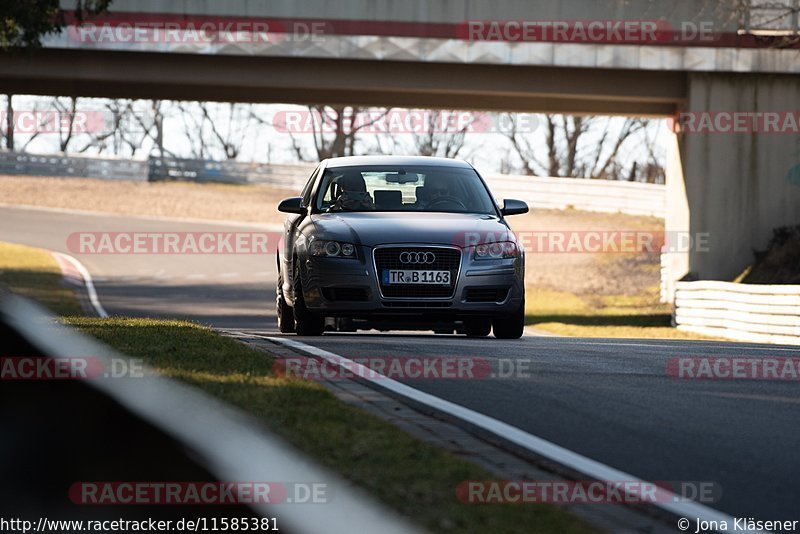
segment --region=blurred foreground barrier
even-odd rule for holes
[[[731,338],[742,341],[800,345],[800,285],[766,285],[744,284],[716,281],[676,282],[674,322],[679,329],[703,334]]]
[[[35,521],[42,517],[52,520],[172,520],[205,518],[207,530],[222,530],[222,518],[274,518],[279,531],[293,533],[348,533],[356,529],[368,532],[415,532],[415,528],[333,473],[323,469],[274,436],[269,435],[250,417],[196,390],[147,370],[127,378],[63,379],[20,378],[7,368],[7,362],[22,359],[37,360],[36,365],[46,369],[48,360],[91,359],[94,366],[109,369],[124,357],[98,342],[55,323],[40,308],[12,295],[0,299],[0,356],[4,359],[0,386],[0,424],[3,428],[0,443],[0,514]],[[86,504],[80,489],[88,483],[104,481],[121,488],[122,483],[186,482],[255,484],[267,482],[326,485],[326,500],[299,504],[283,499],[276,502],[221,503],[143,504],[135,500],[126,504]],[[61,528],[56,530],[66,532],[79,529]],[[213,518],[220,519],[212,529]]]

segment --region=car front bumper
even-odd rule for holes
[[[469,317],[489,317],[512,312],[518,309],[524,296],[524,257],[492,260],[472,260],[470,250],[461,250],[461,260],[452,297],[387,297],[382,294],[372,249],[368,247],[360,247],[358,260],[352,259],[310,257],[301,260],[301,272],[305,304],[311,310],[331,316],[373,319],[381,317],[397,317],[412,320],[416,318],[422,321],[456,320]],[[410,245],[391,245],[400,247]]]

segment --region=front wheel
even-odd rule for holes
[[[492,322],[494,337],[500,339],[517,339],[521,337],[524,331],[525,315],[525,302],[523,298],[518,309],[512,313],[500,315],[495,317]]]
[[[281,333],[295,333],[295,324],[294,311],[292,307],[288,305],[283,296],[282,285],[283,287],[282,277],[279,272],[278,283],[276,291],[276,305],[278,328]]]
[[[469,337],[485,337],[489,335],[492,327],[491,319],[477,318],[464,319],[464,328],[465,334]]]
[[[294,274],[294,288],[295,304],[293,308],[296,335],[305,336],[317,336],[322,335],[325,325],[324,316],[311,311],[305,305],[299,268],[295,267]]]

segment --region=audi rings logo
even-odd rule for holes
[[[404,264],[431,264],[435,262],[436,258],[435,254],[431,252],[402,252],[399,256],[399,261]]]

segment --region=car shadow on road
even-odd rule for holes
[[[555,315],[549,315],[527,314],[526,317],[526,324],[531,325],[542,323],[561,323],[579,326],[626,326],[649,327],[667,327],[671,326],[671,314],[652,314],[632,315],[628,314],[608,315],[553,314]]]

